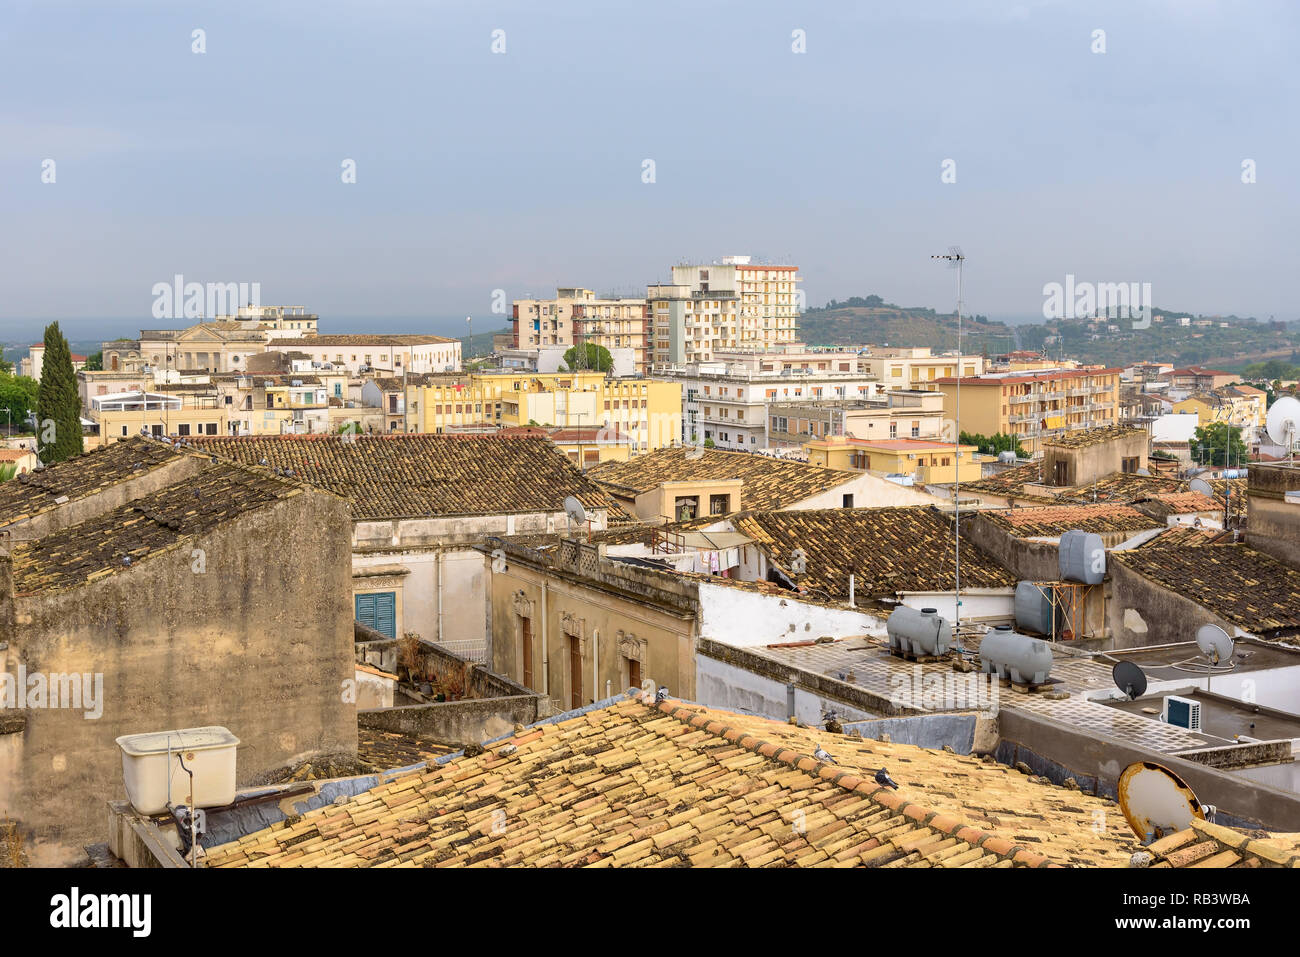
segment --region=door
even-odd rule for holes
[[[355,596],[355,616],[356,620],[388,637],[396,637],[395,628],[395,592],[359,595]]]
[[[641,685],[641,675],[640,662],[635,659],[628,659],[629,681],[629,687],[639,689]]]
[[[534,689],[533,658],[531,619],[521,616],[522,652],[522,682],[528,689]]]
[[[575,710],[583,706],[582,695],[582,678],[583,674],[581,644],[580,638],[570,638],[570,685],[571,689],[570,702],[570,708]]]

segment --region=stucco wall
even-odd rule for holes
[[[791,510],[802,510],[843,507],[843,495],[853,494],[853,508],[920,505],[935,505],[943,500],[914,486],[904,486],[864,472],[853,479],[787,507]]]
[[[75,589],[18,598],[0,613],[0,640],[8,640],[6,671],[15,675],[20,661],[31,671],[103,674],[103,715],[88,721],[80,710],[30,709],[19,747],[7,736],[12,772],[0,777],[0,805],[30,830],[28,848],[35,861],[57,863],[76,857],[82,845],[103,839],[105,801],[124,797],[121,753],[114,740],[118,735],[213,725],[225,726],[242,741],[236,757],[239,784],[257,784],[267,773],[307,758],[356,756],[355,706],[344,700],[344,682],[354,677],[347,504],[334,496],[308,491],[234,519],[193,543]],[[205,551],[206,570],[195,573],[191,548]],[[5,594],[12,594],[5,558]]]
[[[700,582],[701,635],[718,641],[739,646],[758,646],[787,641],[809,640],[825,635],[840,637],[851,635],[885,635],[884,620],[863,612],[802,602],[791,596],[768,595],[735,586],[709,584]]]
[[[374,710],[359,710],[357,714],[358,725],[362,727],[426,736],[446,745],[461,747],[482,742],[510,733],[516,724],[530,724],[545,714],[545,699],[538,694],[511,697],[470,699]]]
[[[1109,561],[1108,566],[1110,590],[1106,603],[1107,626],[1117,649],[1129,648],[1193,640],[1198,628],[1205,624],[1215,624],[1231,634],[1237,634],[1236,627],[1204,607],[1132,571],[1117,561]]]

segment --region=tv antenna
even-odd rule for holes
[[[1147,687],[1147,678],[1139,666],[1130,660],[1121,660],[1112,668],[1112,675],[1115,685],[1125,696],[1129,700],[1134,700],[1145,694]]]
[[[955,404],[953,445],[954,443],[954,517],[955,543],[954,547],[955,567],[954,633],[960,646],[961,601],[960,590],[960,401],[962,370],[962,300],[964,263],[966,259],[960,247],[955,245],[949,247],[947,254],[931,255],[932,260],[942,260],[957,271],[957,301],[956,305],[957,339]]]
[[[1276,400],[1267,413],[1265,429],[1274,442],[1286,448],[1289,461],[1293,463],[1295,447],[1300,437],[1300,400],[1286,396]]]

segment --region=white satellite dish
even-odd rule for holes
[[[1215,493],[1212,486],[1203,479],[1195,478],[1189,483],[1191,491],[1199,493],[1211,499],[1215,499]]]
[[[1232,638],[1222,629],[1212,624],[1206,624],[1197,629],[1196,642],[1200,650],[1212,664],[1217,664],[1221,661],[1231,661],[1233,655],[1234,645]]]
[[[1267,413],[1265,429],[1274,442],[1286,448],[1289,453],[1300,438],[1300,400],[1288,396],[1277,399]]]
[[[1138,762],[1127,767],[1117,782],[1118,801],[1125,818],[1140,840],[1147,843],[1188,828],[1192,819],[1205,819],[1205,813],[1194,793],[1173,771],[1152,762]]]
[[[564,502],[564,507],[567,515],[570,521],[580,525],[587,523],[587,514],[583,506],[576,496],[571,495],[566,498]]]

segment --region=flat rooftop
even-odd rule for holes
[[[1182,643],[1108,652],[1110,658],[1132,661],[1139,666],[1150,679],[1170,680],[1202,678],[1205,672],[1205,661],[1194,642]],[[1231,672],[1215,669],[1213,679],[1223,675],[1236,675],[1248,672],[1290,667],[1300,667],[1300,652],[1285,647],[1257,641],[1236,641]]]
[[[1165,695],[1172,693],[1201,702],[1201,725],[1206,733],[1232,741],[1239,735],[1263,741],[1300,738],[1300,716],[1249,705],[1192,687],[1184,690],[1147,695],[1134,700],[1104,701],[1105,706],[1138,716],[1145,720],[1159,724],[1159,715]]]

